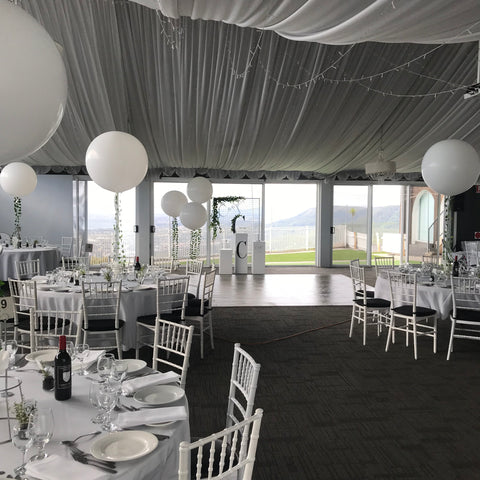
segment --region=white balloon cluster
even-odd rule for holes
[[[475,184],[480,174],[480,159],[475,149],[469,144],[461,140],[453,139],[449,139],[438,142],[430,147],[425,154],[422,161],[422,175],[424,180],[427,185],[438,193],[445,195],[456,195],[465,192]]]
[[[211,182],[207,179],[203,177],[197,177],[189,181],[187,188],[187,196],[193,201],[189,202],[186,196],[182,193],[175,190],[168,192],[162,197],[161,206],[164,212],[168,215],[174,217],[179,217],[182,224],[189,229],[194,230],[201,228],[206,223],[208,216],[206,209],[202,204],[208,201],[212,197],[213,189]]]
[[[31,193],[36,188],[37,182],[37,177],[33,168],[26,164],[19,162],[12,162],[3,168],[0,174],[0,185],[7,194],[17,197],[23,197]]]

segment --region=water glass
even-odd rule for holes
[[[87,357],[88,359],[89,351],[89,345],[87,344],[79,344],[75,346],[75,357],[79,362],[80,364],[79,375],[87,375],[87,371],[86,371],[84,362]]]
[[[6,350],[8,352],[9,356],[9,368],[10,370],[14,370],[18,368],[15,364],[16,353],[18,349],[18,345],[16,341],[12,339],[13,340],[7,340],[2,342],[2,349]]]
[[[105,353],[98,358],[97,363],[97,372],[100,377],[105,380],[111,375],[112,369],[114,364],[115,358],[113,354]]]
[[[113,366],[111,372],[111,377],[115,380],[122,382],[125,378],[127,374],[128,367],[128,363],[126,361],[122,360],[114,360]]]
[[[66,349],[67,353],[70,355],[72,362],[75,358],[75,343],[72,341],[67,341],[66,344]]]
[[[113,385],[108,382],[105,382],[99,386],[97,397],[99,406],[105,412],[104,421],[102,425],[102,429],[106,431],[110,431],[117,430],[111,419],[111,413],[114,408],[117,404],[118,399],[119,395],[119,391],[117,385]]]
[[[22,452],[22,464],[14,469],[15,474],[21,477],[25,474],[25,455],[27,450],[31,444],[30,431],[29,433],[28,425],[23,425],[19,424],[14,425],[12,429],[12,444],[18,449]]]
[[[101,409],[98,399],[100,388],[104,382],[102,381],[93,380],[90,382],[89,393],[89,400],[91,405],[97,409],[97,413],[96,416],[92,417],[91,420],[94,424],[103,424],[105,415]]]
[[[34,460],[39,460],[47,457],[47,454],[45,450],[46,445],[50,440],[53,435],[54,425],[53,412],[51,408],[37,408],[34,413],[31,414],[29,420],[28,429],[32,444],[39,449],[38,454],[31,458]]]

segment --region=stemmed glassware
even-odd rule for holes
[[[15,447],[19,449],[22,453],[22,464],[14,469],[14,473],[22,478],[26,471],[25,464],[26,464],[25,457],[26,452],[29,447],[31,443],[30,433],[28,428],[28,424],[24,425],[18,423],[12,427],[12,442]]]
[[[34,460],[39,460],[47,457],[47,454],[45,450],[46,445],[50,440],[53,435],[54,426],[53,413],[51,408],[37,408],[30,416],[28,426],[28,434],[31,440],[31,444],[38,448],[38,454],[31,458]]]
[[[3,341],[2,344],[2,348],[8,352],[9,354],[9,370],[14,370],[18,368],[15,364],[16,353],[18,349],[18,345],[16,341],[12,339],[8,339],[10,340]]]
[[[119,391],[118,386],[114,381],[112,385],[108,380],[107,382],[100,384],[97,395],[98,403],[101,409],[105,412],[104,419],[102,426],[102,429],[106,431],[112,431],[117,430],[111,419],[111,413],[117,403],[119,395]]]
[[[99,403],[98,397],[100,389],[104,382],[102,381],[93,380],[90,382],[89,393],[89,400],[92,406],[94,406],[98,411],[96,416],[90,419],[95,424],[103,424],[105,415],[103,412]]]
[[[114,360],[112,369],[111,370],[111,377],[115,380],[121,382],[125,379],[127,374],[128,366],[127,362],[122,360]]]
[[[87,375],[86,369],[84,367],[84,362],[87,357],[88,357],[89,353],[89,345],[87,344],[79,344],[75,346],[75,358],[78,360],[80,364],[79,375]]]
[[[98,358],[97,363],[97,372],[100,377],[105,381],[111,374],[115,359],[114,354],[105,353]]]

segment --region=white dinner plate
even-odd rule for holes
[[[134,395],[134,399],[140,403],[152,406],[156,406],[168,404],[176,401],[182,398],[185,394],[184,390],[177,386],[171,385],[151,385],[138,390]]]
[[[153,451],[158,446],[158,439],[150,432],[133,430],[135,431],[125,431],[115,432],[102,436],[95,440],[91,446],[91,454],[98,459],[110,461],[126,461],[142,457]]]
[[[58,351],[53,349],[49,349],[47,350],[41,350],[33,352],[30,353],[25,356],[25,359],[30,362],[35,362],[39,361],[43,363],[53,363],[56,355],[57,355]]]
[[[49,288],[51,291],[60,292],[67,292],[69,291],[69,287],[68,286],[50,285]]]
[[[144,290],[155,289],[156,287],[156,285],[154,284],[142,284],[135,287],[134,286],[134,290]]]
[[[167,421],[169,422],[156,423],[150,424],[146,424],[146,426],[159,428],[164,427],[166,427],[171,425],[177,421]]]
[[[122,360],[116,360],[116,362],[126,363],[127,365],[127,374],[130,373],[136,372],[142,369],[146,366],[146,362],[142,360],[134,359],[124,359]]]
[[[43,284],[47,283],[48,281],[48,280],[47,276],[43,276],[40,275],[32,277],[32,281],[33,280],[38,284]],[[38,287],[38,285],[37,284],[37,289]]]
[[[37,284],[37,290],[43,290],[41,291],[46,290],[44,291],[49,290],[51,289],[51,286],[45,283],[41,283],[43,284]]]

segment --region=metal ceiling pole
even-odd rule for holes
[[[366,247],[367,265],[371,267],[372,261],[372,243],[373,221],[373,184],[368,185],[367,202],[367,240]]]

